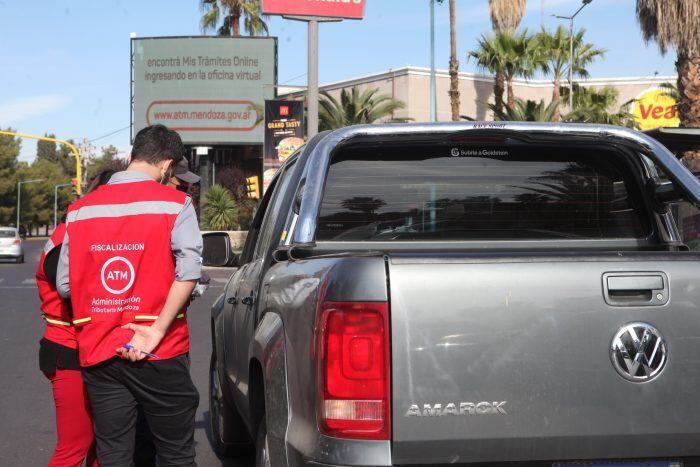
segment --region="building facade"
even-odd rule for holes
[[[340,94],[341,90],[358,86],[360,90],[378,88],[380,93],[389,95],[404,102],[407,107],[394,113],[394,118],[408,118],[418,122],[430,121],[430,69],[408,66],[383,72],[321,85],[320,89],[326,91],[335,96]],[[484,102],[493,102],[493,76],[463,72],[459,74],[460,106],[460,115],[477,120],[491,120],[493,116]],[[652,77],[630,77],[575,80],[578,85],[600,89],[606,86],[614,86],[619,92],[617,107],[635,99],[647,90],[653,89],[664,83],[676,83],[676,76],[654,76]],[[528,100],[551,102],[553,83],[549,80],[526,80],[518,78],[514,80],[514,93],[516,97]],[[438,121],[451,121],[451,108],[449,96],[450,79],[447,70],[436,70],[436,104]],[[305,88],[282,87],[280,90],[281,98],[302,98],[305,92]],[[568,81],[563,81],[561,85],[566,86]]]

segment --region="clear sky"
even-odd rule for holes
[[[54,132],[58,137],[91,140],[129,126],[130,32],[136,32],[140,37],[155,36],[199,35],[200,0],[0,0],[0,127],[12,126],[20,131],[31,133]],[[323,24],[320,28],[320,84],[410,65],[429,67],[429,0],[367,0],[365,20]],[[655,44],[645,45],[635,19],[635,0],[594,0],[576,19],[576,27],[587,28],[587,40],[607,50],[606,57],[590,67],[591,77],[674,75],[674,52],[662,58]],[[304,85],[306,81],[306,24],[274,17],[269,20],[271,35],[279,37],[279,83]],[[457,0],[458,32],[458,50],[461,71],[476,71],[474,64],[466,60],[466,52],[473,48],[479,35],[491,31],[486,0]],[[521,26],[533,30],[539,29],[543,21],[545,27],[554,28],[559,22],[551,14],[571,14],[578,8],[581,0],[528,0],[528,9]],[[449,57],[449,11],[446,3],[437,7],[436,61],[438,68],[447,68]],[[113,144],[125,152],[129,150],[129,129],[93,142],[98,147]],[[34,158],[35,143],[23,141],[22,160]]]

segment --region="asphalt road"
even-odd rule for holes
[[[0,466],[35,466],[46,465],[51,456],[55,443],[55,420],[51,386],[38,367],[38,343],[43,333],[44,325],[39,308],[40,303],[34,279],[34,274],[44,241],[25,241],[25,264],[0,263],[0,360]],[[212,277],[211,285],[204,295],[193,302],[188,315],[191,337],[191,373],[200,394],[200,405],[197,412],[195,431],[197,462],[199,466],[247,466],[254,464],[251,458],[221,461],[212,451],[208,438],[208,371],[211,343],[210,339],[209,308],[220,293],[231,272],[229,269],[208,269],[207,273]]]

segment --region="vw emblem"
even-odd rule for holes
[[[649,381],[657,377],[663,370],[667,361],[667,350],[665,342],[659,331],[650,324],[639,322],[623,325],[613,338],[610,353],[612,363],[617,372],[628,381],[640,383]]]

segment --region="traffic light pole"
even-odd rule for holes
[[[58,188],[73,185],[70,183],[66,183],[62,184],[59,184],[54,186],[54,229],[56,229],[57,225],[57,198]]]
[[[81,173],[82,171],[79,151],[77,149],[73,144],[65,140],[43,136],[41,136],[23,133],[0,130],[0,135],[6,135],[16,137],[32,139],[53,142],[67,146],[76,158],[76,177],[79,182],[81,179]],[[78,196],[82,195],[80,183],[76,187],[76,191]]]

